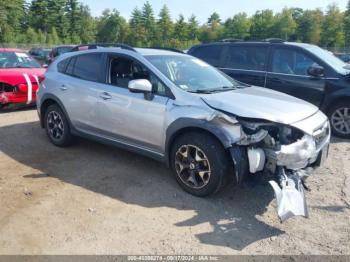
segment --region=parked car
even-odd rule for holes
[[[318,107],[329,116],[331,123],[333,133],[338,136],[346,138],[350,138],[350,66],[346,64],[331,53],[314,45],[299,43],[284,42],[279,40],[273,40],[258,42],[247,42],[238,40],[231,42],[223,42],[198,45],[193,47],[189,50],[189,54],[201,59],[218,68],[230,76],[239,81],[249,84],[263,87],[286,93],[312,103]]]
[[[346,63],[350,63],[350,54],[346,53],[337,53],[334,55]]]
[[[42,65],[48,65],[49,61],[49,60],[51,49],[37,48],[32,48],[29,52],[29,54],[33,57]]]
[[[43,79],[46,69],[41,67],[41,65],[28,54],[24,51],[19,49],[12,49],[0,48],[0,107],[7,106],[13,104],[30,104],[35,103],[36,98],[36,94],[39,84]]]
[[[75,47],[75,45],[63,45],[52,48],[52,49],[49,56],[48,63],[49,64],[51,64],[55,58],[61,55],[71,51],[71,49]]]
[[[302,177],[321,164],[327,156],[330,133],[329,122],[327,118],[316,106],[288,95],[259,87],[252,87],[238,82],[206,63],[194,57],[181,53],[155,49],[134,49],[121,44],[120,48],[102,48],[65,54],[54,61],[47,71],[45,79],[38,92],[37,107],[42,126],[53,144],[61,147],[69,145],[76,135],[121,147],[156,159],[171,167],[178,182],[185,191],[197,196],[206,196],[216,192],[232,179],[238,184],[250,174],[269,169],[279,182],[291,177]]]

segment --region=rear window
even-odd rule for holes
[[[190,55],[192,55],[198,58],[203,60],[208,63],[216,67],[220,67],[220,60],[222,52],[222,51],[224,47],[223,45],[213,45],[211,46],[200,46],[196,48],[192,51],[191,50]]]
[[[99,77],[99,74],[101,66],[101,59],[102,55],[99,53],[93,53],[95,54],[90,54],[80,55],[76,57],[74,66],[73,67],[73,76],[86,80],[91,81],[98,81]]]
[[[265,71],[265,67],[268,53],[268,47],[248,46],[229,46],[228,50],[225,56],[225,67],[235,69],[253,70],[260,71]]]

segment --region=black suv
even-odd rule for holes
[[[283,92],[313,103],[329,116],[332,127],[333,133],[338,136],[345,138],[350,138],[350,66],[336,57],[330,52],[311,44],[284,42],[280,40],[269,40],[258,42],[236,41],[224,41],[216,43],[205,44],[194,46],[188,51],[189,54],[201,59],[218,68],[228,75],[237,80],[252,85],[261,86]]]

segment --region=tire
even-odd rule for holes
[[[209,134],[197,132],[193,132],[182,135],[174,141],[170,154],[171,167],[178,183],[186,192],[199,197],[203,197],[211,195],[218,192],[223,186],[227,184],[230,173],[233,173],[233,165],[228,155],[228,153],[219,141]]]
[[[66,147],[72,144],[72,136],[70,130],[69,123],[66,116],[61,109],[57,104],[52,104],[54,105],[50,105],[46,111],[44,119],[45,127],[47,135],[52,144],[59,147]]]
[[[350,102],[344,101],[339,103],[338,103],[330,108],[328,111],[328,116],[330,120],[332,131],[332,133],[336,136],[343,138],[349,139],[350,137]]]

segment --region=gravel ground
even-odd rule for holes
[[[0,254],[207,254],[350,254],[350,145],[347,141],[333,139],[327,164],[307,181],[312,191],[307,193],[310,215],[308,219],[298,217],[281,224],[276,214],[273,190],[262,180],[238,188],[228,187],[221,193],[211,198],[199,199],[187,194],[180,189],[170,171],[157,162],[125,151],[81,139],[72,147],[65,149],[56,148],[48,142],[44,131],[40,128],[36,111],[31,109],[0,114]]]

